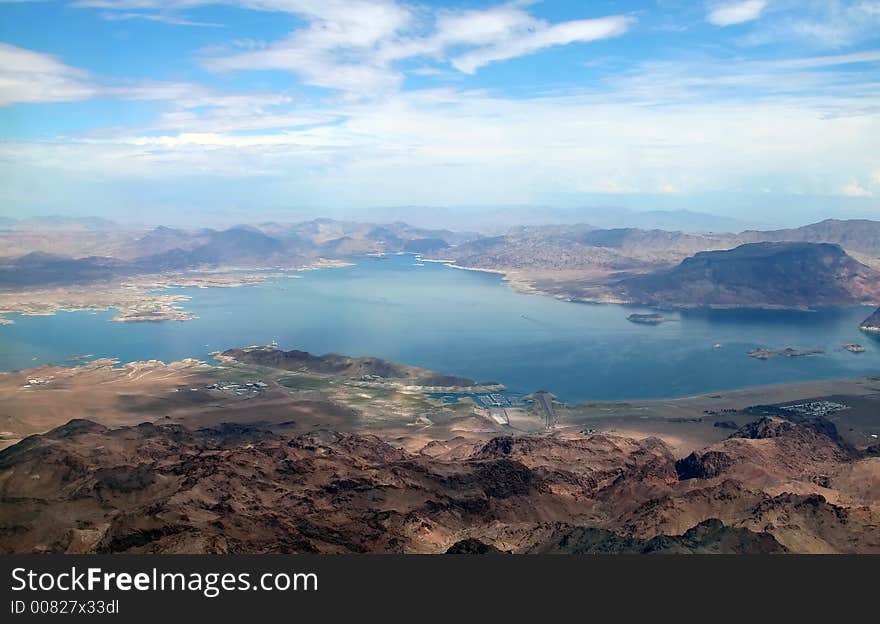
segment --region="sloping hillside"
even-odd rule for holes
[[[880,274],[851,258],[838,245],[807,243],[754,243],[723,251],[700,252],[670,270],[622,280],[613,287],[621,297],[636,302],[654,305],[686,306],[807,308],[880,302]]]

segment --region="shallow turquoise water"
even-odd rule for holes
[[[169,361],[190,357],[209,359],[212,350],[277,341],[282,348],[376,356],[484,381],[500,381],[519,394],[545,388],[567,401],[682,396],[755,385],[880,374],[880,342],[858,331],[858,324],[872,311],[868,307],[814,312],[746,311],[709,311],[666,314],[675,320],[658,326],[637,325],[625,320],[630,313],[648,311],[637,307],[567,303],[547,297],[514,293],[494,274],[458,270],[437,264],[417,265],[411,256],[394,256],[384,260],[365,259],[355,266],[302,273],[300,279],[275,279],[254,287],[177,290],[193,297],[185,306],[200,316],[196,321],[150,324],[111,323],[114,312],[75,312],[46,317],[11,316],[16,323],[0,327],[0,369],[9,370],[51,362],[64,363],[71,355],[88,354],[128,361],[150,359]],[[825,348],[825,355],[757,361],[745,355],[753,347],[782,348]],[[840,348],[851,341],[865,345],[867,353],[853,354]]]

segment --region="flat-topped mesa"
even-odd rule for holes
[[[466,378],[442,374],[426,369],[397,363],[373,357],[353,357],[331,353],[322,355],[314,355],[305,351],[295,350],[285,351],[269,346],[252,346],[238,349],[230,349],[219,354],[218,359],[227,358],[243,363],[284,370],[331,375],[365,383],[376,382],[393,382],[398,385],[409,386],[447,388],[504,388],[500,384],[493,382],[479,383]]]
[[[873,314],[863,321],[860,327],[861,330],[869,332],[876,332],[880,333],[880,307]]]
[[[746,244],[729,250],[699,252],[672,269],[624,279],[616,284],[617,293],[626,300],[651,306],[694,307],[815,308],[825,306],[844,306],[876,302],[880,297],[880,272],[858,262],[837,245],[829,244],[783,242]]]

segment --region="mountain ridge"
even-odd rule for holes
[[[500,235],[484,236],[447,230],[415,228],[401,222],[382,224],[317,219],[293,224],[265,223],[255,226],[241,225],[223,230],[182,230],[160,226],[129,240],[120,233],[87,235],[71,234],[74,246],[80,239],[88,255],[81,257],[60,256],[50,244],[56,234],[48,233],[28,238],[17,232],[0,235],[16,240],[16,249],[34,247],[37,254],[48,250],[59,257],[21,255],[0,259],[0,288],[13,289],[106,281],[134,275],[198,270],[222,267],[257,268],[308,266],[322,258],[343,260],[390,253],[416,253],[451,261],[459,266],[503,272],[513,288],[577,300],[606,302],[635,301],[656,305],[812,308],[817,306],[877,303],[874,271],[880,270],[880,222],[861,220],[828,220],[789,230],[747,231],[737,234],[690,233],[632,228],[601,229],[587,224],[528,226],[517,226]],[[759,288],[749,290],[742,283],[726,295],[703,279],[704,293],[680,291],[677,297],[649,292],[651,281],[656,285],[709,258],[704,254],[770,244],[837,245],[859,256],[850,260],[837,259],[843,280],[848,273],[850,282],[834,288],[827,279],[814,293],[789,291],[786,297],[772,295],[773,285],[764,271],[751,271],[750,278]],[[96,253],[103,241],[109,246],[106,257]],[[827,273],[818,261],[807,269]],[[800,284],[807,287],[809,280],[799,279]]]
[[[880,302],[880,273],[854,260],[838,245],[826,243],[778,242],[774,243],[748,243],[730,250],[700,252],[668,270],[622,280],[612,287],[623,297],[637,303],[661,306],[810,308],[824,306],[840,306]]]
[[[321,430],[290,436],[251,424],[222,423],[199,429],[152,423],[113,428],[78,419],[0,451],[0,492],[5,504],[0,523],[0,552],[135,553],[422,553],[510,551],[520,553],[708,553],[880,552],[875,501],[843,478],[829,496],[868,496],[845,506],[814,492],[796,493],[819,474],[831,481],[860,465],[870,470],[880,460],[840,454],[835,441],[795,423],[759,427],[760,437],[732,437],[701,452],[699,458],[713,451],[730,457],[724,467],[712,475],[678,475],[670,450],[657,439],[636,440],[609,434],[594,434],[577,440],[521,435],[497,437],[459,459],[440,460],[396,448],[374,436]]]

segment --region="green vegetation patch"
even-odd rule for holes
[[[287,388],[294,390],[315,390],[330,387],[331,383],[328,379],[299,375],[289,376],[278,378],[278,383]]]

